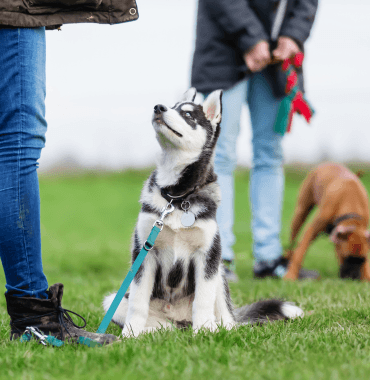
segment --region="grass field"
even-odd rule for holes
[[[231,292],[235,304],[239,306],[265,297],[281,297],[295,302],[305,310],[306,316],[299,320],[275,323],[252,328],[246,326],[230,331],[222,330],[214,334],[202,332],[195,336],[188,332],[172,332],[164,331],[134,339],[127,339],[108,347],[91,349],[83,346],[71,345],[58,349],[31,343],[8,342],[9,323],[4,296],[0,298],[0,379],[255,379],[370,379],[370,284],[339,280],[337,276],[338,270],[333,247],[327,238],[321,237],[312,245],[306,257],[305,267],[320,270],[322,277],[321,281],[288,283],[277,280],[254,281],[252,277],[252,263],[248,182],[248,171],[238,170],[236,177],[236,218],[235,222],[237,269],[240,280],[237,284],[231,284]],[[68,177],[43,176],[40,180],[42,207],[42,230],[44,269],[50,284],[61,281],[65,286],[63,306],[85,316],[90,331],[96,331],[104,315],[101,304],[104,295],[118,289],[129,267],[129,250],[131,235],[140,207],[138,201],[143,182],[149,171],[129,171],[118,174],[86,174]],[[283,244],[287,246],[291,219],[299,186],[306,172],[287,168],[282,237]],[[107,332],[119,335],[120,329],[112,323]],[[363,181],[370,191],[370,172],[366,172]],[[5,279],[1,272],[0,283],[4,290]]]

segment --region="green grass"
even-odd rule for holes
[[[35,343],[8,342],[9,329],[5,298],[0,296],[0,379],[222,379],[370,379],[370,284],[339,280],[334,250],[327,238],[321,237],[311,246],[305,260],[305,267],[320,270],[323,280],[289,283],[277,280],[254,281],[252,277],[252,266],[248,174],[244,169],[236,173],[236,211],[235,232],[238,240],[235,246],[239,283],[231,285],[231,293],[237,306],[267,297],[280,297],[297,302],[307,313],[303,319],[287,322],[280,322],[252,328],[244,326],[232,331],[222,330],[214,334],[202,332],[195,336],[188,332],[172,332],[164,331],[134,339],[127,339],[108,347],[91,349],[86,347],[71,345],[59,349],[41,346]],[[129,247],[132,233],[140,207],[138,202],[141,187],[150,171],[128,171],[120,174],[84,174],[80,176],[64,177],[43,176],[40,180],[42,207],[42,234],[44,269],[50,284],[61,281],[65,286],[63,306],[85,316],[90,331],[95,331],[103,318],[101,302],[105,294],[118,289],[129,267]],[[282,236],[283,245],[288,246],[289,228],[300,183],[307,172],[287,169]],[[119,335],[120,329],[112,323],[107,332]],[[363,182],[370,190],[370,175],[364,175]],[[4,275],[0,273],[0,284],[5,285]]]

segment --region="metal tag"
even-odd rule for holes
[[[183,213],[181,217],[181,222],[184,227],[190,227],[194,224],[195,220],[195,215],[191,212],[187,211]]]

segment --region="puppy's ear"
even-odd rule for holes
[[[211,123],[214,129],[215,128],[221,123],[222,111],[222,90],[216,90],[211,93],[205,100],[203,104],[203,111],[206,117]]]
[[[182,100],[184,102],[194,102],[195,98],[197,94],[197,90],[193,87],[192,87],[184,93]]]
[[[348,240],[350,233],[351,235],[356,228],[355,226],[339,226],[337,227],[336,227],[332,233],[331,232],[330,238],[335,244],[339,244],[341,242]]]

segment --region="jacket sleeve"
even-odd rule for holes
[[[303,44],[309,36],[315,17],[318,5],[318,0],[295,0],[293,8],[288,14],[286,20],[283,24],[281,30],[279,34],[282,36],[292,37],[295,40],[302,46]]]
[[[262,24],[248,4],[248,1],[244,0],[204,0],[207,12],[221,27],[227,36],[235,40],[241,52],[247,51],[257,43],[262,40],[270,40]]]

